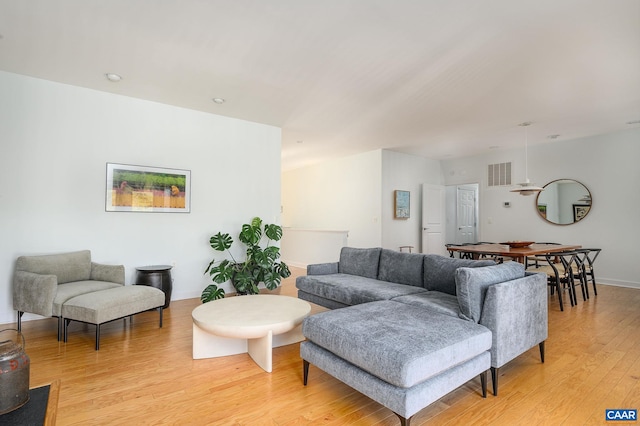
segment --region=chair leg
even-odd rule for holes
[[[557,290],[559,303],[561,311],[563,311],[563,307],[562,292],[560,280],[558,277],[555,277],[555,287]],[[552,295],[553,293],[554,285],[553,287],[553,284],[551,288],[552,290]]]
[[[100,334],[100,324],[96,324],[96,328],[95,345],[95,350],[97,351],[99,350]]]
[[[304,386],[306,386],[308,381],[309,363],[307,360],[303,360],[303,382]]]
[[[545,361],[545,341],[542,341],[539,345],[539,346],[541,361],[543,364]]]
[[[492,384],[493,388],[493,392],[494,396],[498,396],[498,378],[499,368],[491,367]]]
[[[68,319],[60,317],[62,321],[63,324],[62,324],[64,332],[63,335],[64,333],[63,339],[65,343],[67,342],[68,334],[68,326],[71,321],[72,320]]]
[[[24,313],[23,311],[17,311],[17,328],[20,333],[21,331],[21,320]]]
[[[482,393],[483,398],[486,398],[487,394],[487,370],[484,371],[484,372],[480,374],[481,385]]]
[[[162,328],[163,326],[163,306],[159,307],[159,328]]]
[[[566,283],[570,298],[571,306],[573,306],[577,305],[577,299],[575,290],[575,286],[572,280],[568,278],[566,281]]]
[[[399,417],[401,426],[410,426],[411,418],[412,417],[406,418],[394,412],[395,415]]]

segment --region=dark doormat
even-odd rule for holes
[[[50,386],[46,385],[38,388],[30,389],[29,394],[30,397],[28,402],[20,408],[0,416],[0,426],[42,426],[44,423],[48,402]]]

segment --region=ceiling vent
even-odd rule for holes
[[[488,164],[488,187],[506,186],[510,186],[512,181],[511,172],[511,162],[504,162],[506,163]]]

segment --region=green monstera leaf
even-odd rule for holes
[[[278,241],[282,238],[283,232],[282,228],[280,226],[273,224],[268,224],[266,225],[265,226],[265,235],[270,239],[274,241]]]
[[[239,240],[248,246],[254,246],[259,243],[262,236],[262,231],[261,227],[247,224],[244,224],[239,235]]]
[[[210,238],[210,243],[211,247],[218,251],[222,251],[227,250],[232,246],[233,240],[228,233],[222,234],[219,232]]]
[[[204,289],[201,295],[201,301],[204,303],[215,300],[220,299],[225,297],[225,293],[224,289],[220,288],[215,284],[211,284]]]
[[[218,265],[210,268],[209,272],[214,282],[219,284],[223,283],[232,279],[234,272],[234,268],[229,260],[224,260]]]

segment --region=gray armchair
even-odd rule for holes
[[[79,295],[124,285],[125,279],[124,265],[104,265],[91,262],[91,254],[89,250],[82,251],[50,255],[32,256],[20,256],[16,262],[13,291],[13,307],[17,312],[17,320],[18,330],[21,330],[21,318],[25,312],[58,318],[58,340],[61,340],[62,323],[61,319],[62,305],[68,300]]]

